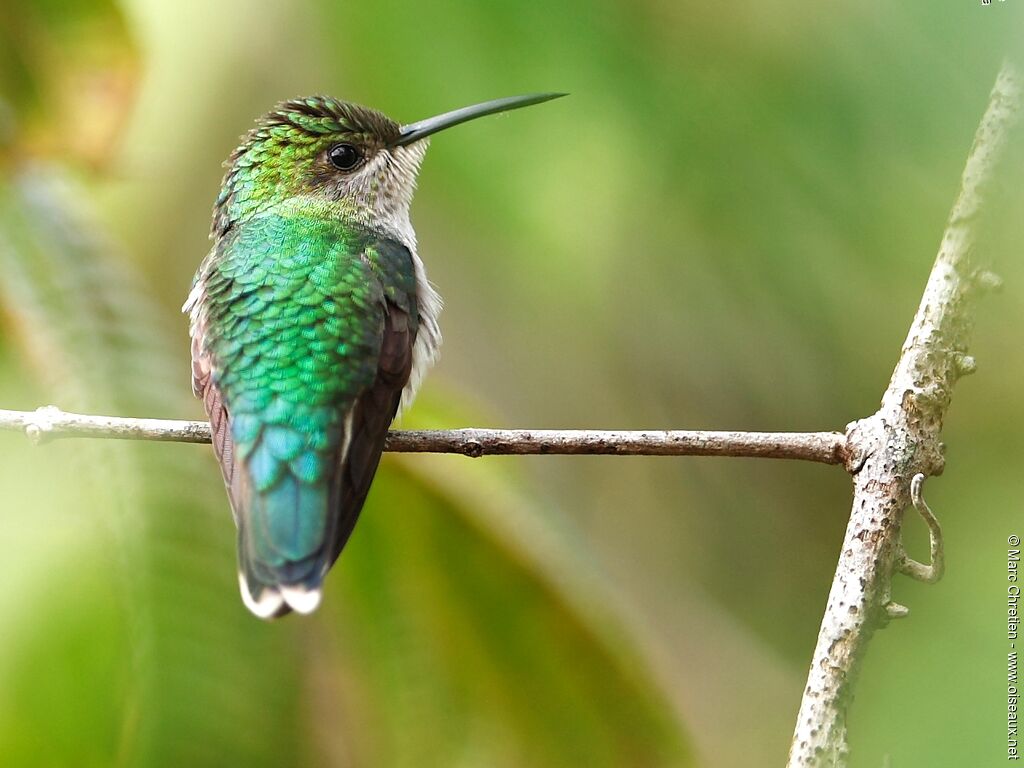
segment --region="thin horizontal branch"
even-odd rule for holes
[[[590,430],[510,430],[469,428],[449,430],[391,431],[385,449],[391,452],[453,453],[471,457],[490,455],[647,455],[670,456],[722,456],[802,460],[830,464],[844,464],[846,459],[846,436],[835,432],[758,432],[659,430],[631,431]],[[53,406],[46,406],[33,411],[0,410],[0,430],[23,432],[36,442],[65,437],[84,437],[200,443],[211,442],[208,422],[117,417],[68,413]]]
[[[506,430],[469,428],[441,431],[394,431],[389,434],[385,450],[402,452],[456,453],[474,457],[486,455],[648,455],[657,456],[719,456],[788,459],[834,464],[844,464],[846,439],[843,434],[832,432],[793,433],[783,432],[688,431],[684,430],[617,431],[609,430]]]

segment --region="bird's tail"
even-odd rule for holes
[[[326,483],[309,484],[285,472],[269,490],[261,491],[251,490],[237,510],[239,579],[243,601],[252,613],[263,619],[275,618],[291,611],[306,614],[313,612],[320,604],[323,579],[333,559],[333,531],[328,507],[329,495]]]

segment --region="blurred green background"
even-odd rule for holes
[[[282,98],[323,92],[372,105],[405,122],[490,97],[540,90],[569,90],[571,99],[461,127],[433,141],[413,212],[428,272],[445,297],[443,357],[404,426],[836,429],[875,410],[918,301],[997,69],[1024,33],[1020,2],[663,2],[447,2],[4,0],[0,23],[0,407],[199,418],[188,384],[188,332],[179,308],[201,256],[224,159],[254,118]],[[769,766],[783,763],[848,511],[849,478],[833,467],[728,459],[386,457],[358,529],[328,582],[326,603],[316,616],[263,625],[243,610],[234,573],[234,532],[212,451],[196,446],[65,441],[34,449],[18,434],[0,435],[0,763],[13,766]],[[913,614],[875,637],[857,692],[850,723],[855,766],[996,765],[1005,759],[1005,538],[1024,527],[1021,456],[1024,296],[1024,154],[1019,133],[985,217],[980,255],[993,259],[1007,287],[980,306],[975,347],[980,372],[959,385],[947,423],[948,471],[926,487],[947,534],[947,578],[932,588],[897,579],[894,594]],[[927,549],[919,520],[908,520],[906,539],[915,554]]]

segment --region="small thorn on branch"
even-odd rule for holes
[[[973,356],[965,354],[959,354],[954,358],[954,362],[958,374],[962,377],[975,373],[977,369],[977,364],[976,360]]]
[[[988,270],[979,270],[975,276],[976,282],[979,288],[985,292],[999,292],[1003,287],[1003,279],[997,274]]]
[[[885,604],[885,608],[886,616],[889,620],[893,620],[905,618],[909,615],[910,611],[908,607],[898,603],[891,601]]]

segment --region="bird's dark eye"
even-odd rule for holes
[[[362,161],[362,154],[355,146],[346,143],[342,143],[332,146],[328,153],[328,157],[331,163],[338,169],[344,171],[351,171]]]

